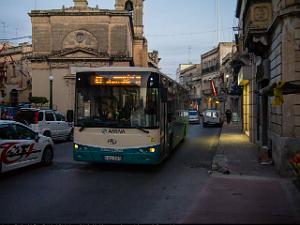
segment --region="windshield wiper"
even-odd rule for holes
[[[141,127],[137,126],[133,127],[131,127],[137,129],[147,134],[151,133],[150,132]]]
[[[80,132],[84,131],[85,127],[86,129],[87,123],[88,122],[83,122],[79,124],[80,127],[79,132]]]
[[[84,130],[86,127],[83,125],[82,125],[79,130],[79,132],[85,131]]]

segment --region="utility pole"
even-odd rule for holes
[[[188,55],[189,53],[188,59],[188,63],[191,64],[192,64],[191,59],[191,55],[192,47],[190,46],[188,46]]]
[[[219,44],[220,40],[220,0],[216,0],[216,17],[217,23],[216,27],[217,39],[217,45]]]

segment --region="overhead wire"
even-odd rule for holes
[[[156,37],[169,37],[186,36],[194,36],[217,32],[216,28],[215,30],[209,30],[201,32],[197,32],[193,33],[195,32],[176,33],[160,34],[148,34],[145,36]],[[221,29],[221,31],[232,30],[232,27],[228,28]]]

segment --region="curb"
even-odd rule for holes
[[[210,173],[216,172],[224,174],[230,174],[230,172],[228,168],[228,159],[225,154],[220,148],[220,141],[223,131],[223,125],[222,127],[220,130],[220,131],[217,144],[216,147],[217,150],[212,162],[211,169]]]

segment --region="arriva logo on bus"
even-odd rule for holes
[[[104,128],[103,130],[102,128],[100,132],[103,134],[126,134],[126,133],[125,129],[108,129]]]

